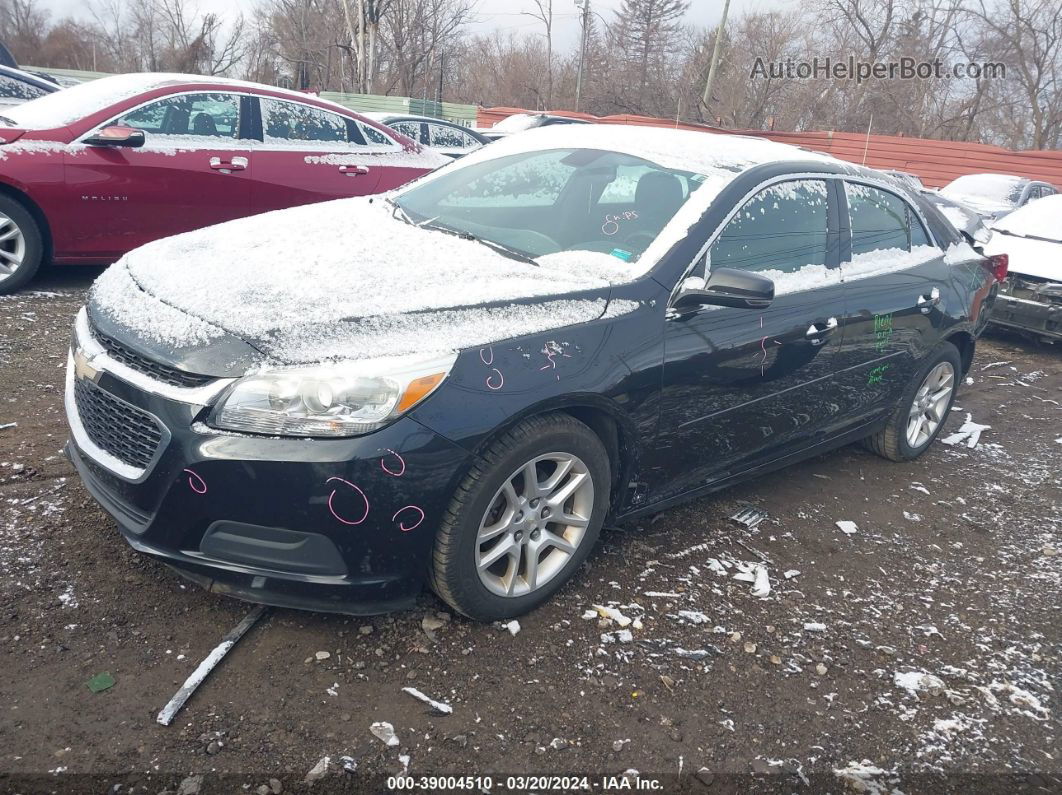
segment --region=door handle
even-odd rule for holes
[[[935,287],[927,294],[920,295],[916,302],[917,306],[923,314],[928,314],[932,308],[940,303],[941,298],[939,289]]]
[[[248,158],[240,156],[234,156],[228,161],[224,161],[219,157],[215,156],[210,158],[209,165],[211,169],[226,172],[242,170],[246,169],[248,165]]]
[[[340,172],[348,176],[357,176],[369,174],[369,169],[367,166],[359,165],[347,166],[349,165],[342,165],[338,167]]]
[[[805,336],[809,339],[812,345],[820,345],[824,343],[826,339],[838,326],[838,322],[836,317],[830,317],[824,322],[817,321],[810,326],[806,332]]]

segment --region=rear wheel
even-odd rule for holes
[[[43,246],[39,228],[34,218],[24,206],[16,200],[6,195],[0,195],[0,294],[10,293],[20,288],[31,280],[39,268],[43,252]]]
[[[950,343],[943,343],[926,358],[906,388],[896,409],[883,430],[865,440],[866,446],[875,453],[894,461],[912,460],[922,454],[941,431],[955,398],[958,380],[962,371],[961,357],[956,347]]]
[[[603,444],[589,427],[569,416],[560,414],[528,419],[494,442],[460,485],[437,535],[429,578],[436,593],[459,612],[480,620],[496,620],[520,615],[543,603],[571,577],[592,550],[609,504],[610,464]]]

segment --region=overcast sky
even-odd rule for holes
[[[532,31],[541,30],[541,24],[521,13],[534,7],[532,0],[478,0],[476,22],[472,28],[477,30]],[[558,49],[574,46],[578,39],[578,11],[573,0],[554,0],[555,38]],[[700,26],[716,24],[722,12],[722,0],[692,0],[687,19],[690,23]],[[255,0],[198,0],[199,8],[204,11],[216,11],[230,16],[240,12],[248,13],[256,5]],[[41,6],[50,10],[55,16],[68,15],[88,16],[85,0],[39,0]],[[766,10],[772,6],[787,5],[793,0],[731,0],[731,15],[753,10]],[[622,0],[592,0],[592,8],[608,20],[612,19],[613,11],[621,5]]]

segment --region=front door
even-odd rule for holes
[[[54,230],[56,256],[76,256],[109,260],[152,240],[250,214],[251,141],[241,137],[241,96],[214,92],[171,95],[136,108],[109,122],[139,129],[145,132],[145,145],[140,148],[88,146],[68,152],[64,158],[66,188],[78,209]]]
[[[703,306],[681,313],[670,310],[666,322],[660,437],[649,471],[657,473],[656,483],[650,483],[649,502],[667,499],[729,477],[808,444],[840,409],[831,392],[836,356],[842,345],[843,289],[837,267],[836,233],[831,231],[831,191],[825,179],[786,180],[764,188],[742,205],[727,223],[691,276],[702,278],[714,268],[725,267],[759,272],[775,281],[775,298],[769,307],[762,309]]]

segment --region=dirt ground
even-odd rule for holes
[[[408,772],[411,792],[444,791],[468,782],[423,780],[430,775],[493,777],[471,789],[554,791],[585,783],[589,791],[818,792],[1062,792],[1062,745],[1059,734],[1062,550],[1062,350],[1009,337],[985,337],[945,433],[952,434],[967,420],[989,426],[975,446],[937,444],[918,462],[895,465],[853,446],[626,528],[609,530],[584,570],[551,604],[520,620],[518,633],[452,616],[427,592],[414,611],[369,620],[273,609],[246,635],[167,728],[154,717],[196,666],[249,611],[248,605],[204,592],[130,549],[81,486],[60,450],[66,436],[61,387],[71,320],[97,270],[52,271],[30,291],[0,299],[0,738],[0,792],[390,792],[386,776]],[[771,593],[760,599],[735,573],[764,561]],[[728,519],[746,503],[764,510],[768,517],[751,531]],[[454,708],[444,716],[402,691],[410,686]],[[400,743],[390,748],[369,731],[377,720],[391,723]],[[577,774],[575,781],[520,781],[507,776]],[[105,671],[116,684],[95,694],[86,683]],[[617,609],[616,620],[583,617],[595,605]],[[854,521],[858,532],[846,535],[835,522]]]

